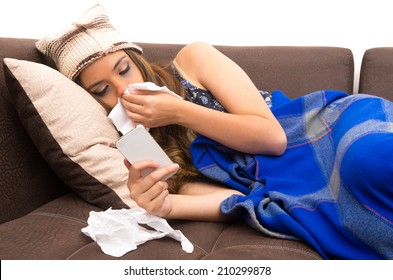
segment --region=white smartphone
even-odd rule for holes
[[[117,141],[116,145],[118,149],[128,161],[132,164],[138,161],[145,160],[152,160],[159,164],[158,170],[159,169],[169,165],[174,164],[168,156],[145,128],[141,125],[137,125],[136,127],[127,133],[123,136]],[[156,169],[144,169],[141,173],[142,176],[146,176]],[[177,172],[173,172],[173,173],[165,177],[164,180],[166,180]]]

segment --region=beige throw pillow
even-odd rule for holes
[[[105,110],[83,89],[57,71],[45,65],[32,62],[5,58],[5,76],[9,93],[22,122],[37,148],[45,159],[61,179],[86,201],[104,209],[111,207],[116,208],[136,207],[135,202],[131,200],[127,186],[128,171],[123,163],[123,157],[115,147],[115,143],[119,136],[113,124],[107,119]]]

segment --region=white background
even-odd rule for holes
[[[112,23],[132,41],[139,42],[170,43],[188,43],[194,41],[205,41],[211,44],[242,45],[280,45],[309,46],[335,46],[349,48],[353,51],[355,59],[355,81],[356,83],[361,61],[364,51],[369,48],[384,46],[393,46],[393,13],[389,0],[330,0],[326,1],[310,0],[169,0],[70,0],[57,1],[36,0],[0,0],[0,37],[39,38],[51,33],[56,33],[64,28],[95,4],[102,3],[106,9]]]
[[[323,280],[342,279],[346,277],[356,280],[390,279],[393,271],[390,261],[344,261],[336,260],[326,261],[284,260],[280,261],[274,260],[200,260],[196,261],[178,260],[128,260],[106,261],[80,261],[76,260],[58,261],[14,261],[2,261],[1,275],[3,280],[12,280],[16,279],[65,280],[73,279],[110,280],[182,280],[190,279],[197,280],[259,280],[263,279],[274,280],[288,280],[292,279],[313,280]],[[146,268],[165,268],[175,269],[182,267],[186,273],[189,269],[208,269],[209,275],[185,276],[168,275],[164,276],[144,275],[125,275],[123,271],[131,266],[135,269]],[[218,275],[219,267],[253,267],[257,268],[264,267],[270,267],[270,274],[256,275]]]
[[[369,48],[384,46],[393,46],[393,12],[389,0],[328,0],[324,1],[310,0],[145,0],[0,0],[0,37],[32,38],[37,39],[51,33],[55,33],[69,25],[75,19],[96,3],[103,3],[113,24],[125,34],[132,41],[162,43],[187,43],[199,40],[214,44],[241,45],[283,45],[306,46],[334,46],[350,48],[355,56],[356,75],[357,76],[364,51]],[[43,279],[69,279],[68,274],[73,273],[81,278],[105,279],[125,279],[122,270],[133,262],[111,262],[110,265],[120,265],[120,268],[107,269],[108,263],[98,266],[93,262],[82,262],[80,269],[67,267],[68,262],[30,262],[24,263],[7,261],[3,263],[6,269],[0,271],[4,279],[15,279],[37,275]],[[306,268],[307,262],[292,262],[285,265],[295,265],[295,268],[303,268],[302,272],[282,267],[274,267],[282,263],[273,264],[276,278],[271,279],[299,278],[306,279],[332,279],[332,276],[339,276],[341,271],[336,265],[343,264],[356,279],[384,278],[379,274],[390,275],[387,270],[391,265],[375,269],[369,263],[313,262],[312,266],[324,273],[313,272]],[[221,261],[217,265],[237,265],[240,263],[226,263]],[[330,264],[327,270],[317,266]],[[247,262],[247,265],[261,265],[261,262],[253,263]],[[372,262],[373,266],[388,263]],[[105,270],[109,273],[108,277],[99,277],[105,275]],[[285,278],[281,273],[288,273]],[[58,266],[50,269],[54,264]],[[312,275],[305,275],[306,271]]]

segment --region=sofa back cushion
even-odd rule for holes
[[[21,123],[14,107],[8,97],[6,85],[4,78],[3,68],[1,65],[0,70],[0,186],[0,223],[19,217],[60,196],[70,191],[55,174],[37,150]],[[44,62],[35,49],[34,44],[34,40],[14,39],[10,39],[0,38],[0,61],[2,62],[4,57],[14,57],[39,62]]]
[[[337,47],[322,47],[284,46],[216,46],[219,50],[232,59],[244,69],[258,89],[271,92],[277,89],[282,91],[291,98],[294,98],[315,91],[326,89],[342,90],[348,93],[353,93],[354,81],[354,60],[352,51],[350,49]],[[171,59],[182,46],[174,44],[161,44],[137,43],[143,48],[145,57],[152,61]]]

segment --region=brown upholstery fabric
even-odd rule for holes
[[[89,211],[98,211],[98,208],[85,202],[68,190],[48,166],[29,139],[9,99],[1,66],[0,71],[0,193],[0,259],[114,259],[103,253],[96,243],[82,233],[81,228],[85,227]],[[351,51],[344,48],[321,47],[243,47],[217,46],[220,50],[238,63],[250,76],[259,89],[269,91],[280,89],[293,98],[319,89],[338,89],[351,93],[353,88],[353,59]],[[141,245],[134,251],[128,253],[120,259],[319,259],[320,257],[314,250],[301,242],[276,239],[265,236],[239,221],[232,223],[217,223],[182,221],[169,221],[173,228],[180,229],[194,245],[194,253],[188,254],[182,250],[179,242],[166,238],[151,241]],[[36,40],[28,39],[0,38],[0,58],[9,57],[54,65],[39,54],[34,45]],[[144,49],[145,56],[151,60],[162,60],[169,61],[183,45],[139,43]]]
[[[364,55],[362,61],[359,85],[359,92],[364,93],[376,95],[393,101],[393,93],[392,89],[393,81],[393,47],[383,47],[379,48],[375,48],[367,50]]]
[[[0,204],[0,222],[4,222],[21,216],[27,213],[61,195],[68,192],[68,188],[62,184],[60,180],[49,167],[35,148],[32,142],[21,124],[14,108],[7,97],[7,89],[4,79],[3,66],[0,66],[0,123],[1,127],[0,132],[0,191],[1,195]],[[13,57],[35,61],[42,61],[34,47],[34,40],[17,39],[19,40],[0,38],[0,56],[1,64],[4,57]],[[56,188],[52,188],[53,184]]]
[[[315,91],[327,89],[341,90],[351,94],[353,91],[353,85],[354,63],[352,51],[344,48],[326,47],[304,47],[282,46],[278,47],[272,46],[216,46],[219,50],[232,59],[241,66],[260,90],[265,90],[271,92],[278,89],[282,91],[291,98],[294,98]],[[144,50],[145,57],[153,61],[172,58],[183,45],[162,44],[158,50],[156,44],[138,43]]]
[[[126,208],[135,206],[135,202],[131,200],[127,185],[128,171],[123,162],[123,155],[115,148],[115,143],[119,136],[114,126],[107,118],[105,110],[88,93],[58,71],[40,63],[6,58],[4,62],[4,75],[10,94],[9,98],[13,103],[21,122],[37,149],[60,179],[84,200],[103,209],[112,208]]]
[[[194,250],[192,254],[188,254],[181,249],[180,243],[169,238],[153,240],[141,245],[137,249],[126,254],[120,258],[115,258],[104,254],[96,243],[82,233],[81,228],[87,226],[86,220],[90,211],[99,211],[99,209],[79,199],[73,194],[69,194],[47,204],[25,216],[0,225],[0,259],[94,259],[99,260],[122,259],[265,259],[320,259],[320,256],[307,246],[299,242],[275,239],[265,236],[240,222],[228,223],[195,222],[181,221],[169,221],[172,227],[181,230],[186,237],[194,244]]]

